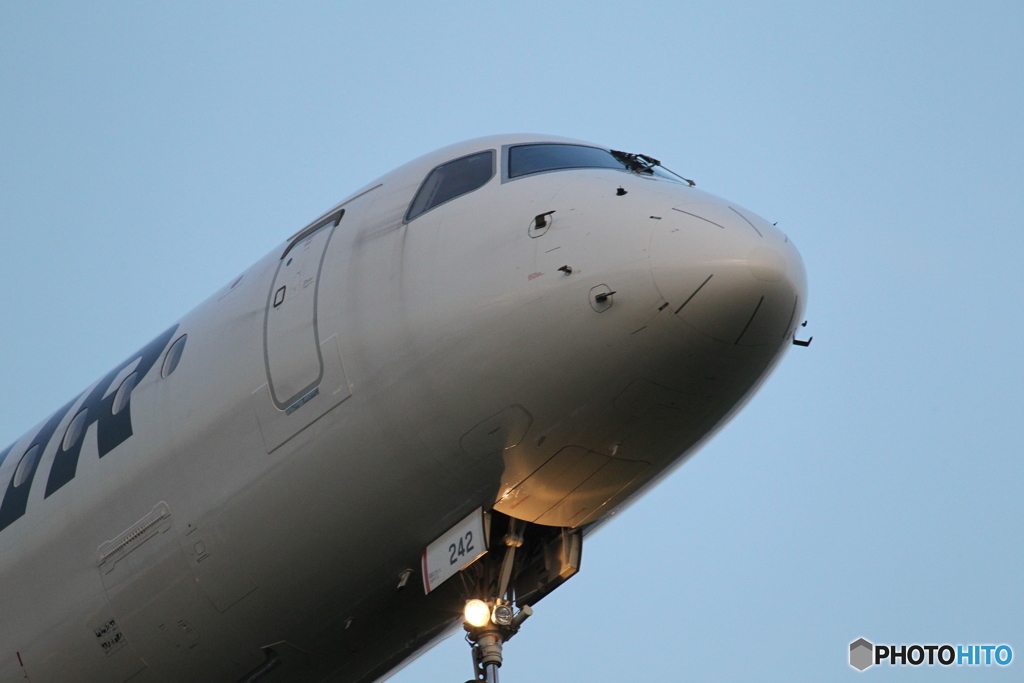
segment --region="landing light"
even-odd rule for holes
[[[491,617],[494,623],[500,626],[509,626],[513,620],[513,611],[510,605],[499,604],[494,607]]]
[[[464,610],[464,617],[466,622],[472,626],[479,628],[484,626],[490,621],[491,615],[490,607],[484,601],[477,599],[472,599],[466,602]]]

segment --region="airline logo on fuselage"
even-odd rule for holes
[[[26,454],[38,446],[40,451],[26,471],[16,478],[17,466],[9,468],[10,478],[0,504],[0,532],[24,515],[32,485],[43,457],[53,444],[58,443],[47,478],[44,498],[48,498],[75,477],[85,433],[90,425],[95,424],[98,455],[102,458],[133,435],[130,394],[126,403],[116,414],[112,409],[116,395],[112,385],[122,371],[137,361],[136,372],[136,387],[147,376],[163,353],[178,327],[174,325],[151,342],[109,372],[88,392],[75,414],[87,409],[86,422],[80,427],[83,435],[70,444],[64,444],[63,434],[56,434],[57,428],[83,395],[77,396],[53,414],[36,434],[27,447],[17,454]],[[16,442],[0,452],[0,467],[11,453]]]

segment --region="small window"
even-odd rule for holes
[[[494,150],[488,150],[448,162],[433,169],[427,176],[412,202],[405,220],[410,221],[433,208],[453,199],[478,189],[486,184],[494,176]]]
[[[608,151],[603,149],[579,145],[561,144],[534,144],[514,146],[508,149],[508,177],[513,178],[541,172],[577,168],[608,168],[626,170],[627,166]]]
[[[120,413],[128,404],[133,390],[138,379],[138,372],[133,372],[128,377],[123,380],[116,393],[113,401],[111,411],[114,416]]]
[[[188,335],[184,335],[175,340],[167,352],[164,361],[161,372],[162,377],[166,378],[172,374],[176,369],[180,361]]]
[[[67,428],[61,447],[62,451],[67,452],[73,448],[82,436],[88,415],[88,408],[81,410],[73,419]]]
[[[36,463],[38,461],[41,451],[41,446],[37,444],[31,447],[23,456],[14,474],[13,485],[16,488],[21,486],[26,482],[33,471]]]

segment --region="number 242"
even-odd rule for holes
[[[454,565],[458,559],[473,551],[474,547],[472,542],[473,532],[468,530],[465,535],[459,538],[457,544],[453,542],[449,545],[450,559],[450,565]]]

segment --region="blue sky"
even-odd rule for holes
[[[914,674],[898,668],[857,673],[846,665],[847,643],[860,636],[882,643],[1007,643],[1024,659],[1024,460],[1021,456],[1024,221],[1020,211],[1024,173],[1024,6],[1013,2],[693,3],[677,2],[358,3],[55,3],[3,2],[0,13],[0,229],[7,257],[0,271],[0,442],[8,443],[348,192],[415,156],[458,140],[502,131],[562,134],[653,155],[705,188],[777,221],[801,250],[808,270],[811,348],[795,348],[745,411],[689,463],[587,542],[582,573],[537,606],[537,614],[506,648],[505,682],[660,680],[900,680]],[[465,680],[470,675],[468,647],[454,637],[401,672],[394,681]],[[1008,669],[948,669],[928,676],[1010,680],[1023,662]]]

